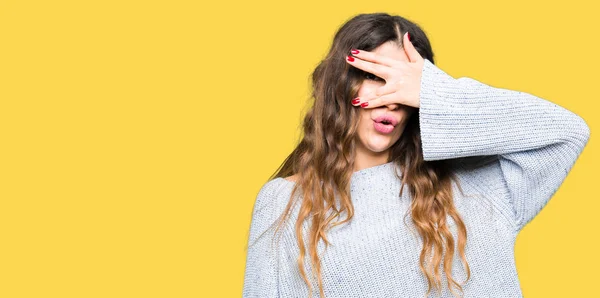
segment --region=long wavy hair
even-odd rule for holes
[[[292,199],[300,188],[302,195],[295,198],[300,202],[298,217],[295,226],[295,233],[300,251],[297,261],[303,279],[308,286],[311,298],[313,288],[304,270],[305,244],[302,234],[302,223],[310,218],[309,253],[313,274],[317,274],[320,296],[324,297],[320,262],[317,252],[317,245],[321,238],[329,246],[326,234],[330,228],[350,221],[354,215],[354,208],[350,196],[350,180],[353,173],[359,116],[359,110],[351,104],[351,99],[355,98],[365,77],[365,72],[348,64],[344,60],[352,48],[363,49],[369,51],[388,41],[395,41],[402,47],[402,36],[408,31],[412,43],[423,58],[433,62],[433,52],[426,34],[418,25],[400,16],[393,16],[386,13],[358,14],[343,24],[335,35],[329,52],[312,73],[312,92],[311,97],[314,101],[305,116],[303,123],[303,138],[270,179],[296,175],[296,181],[291,197],[276,229],[276,233],[288,216],[291,207],[297,201]],[[391,147],[388,162],[392,161],[402,169],[402,184],[400,196],[406,184],[412,196],[410,212],[414,224],[423,241],[419,266],[428,283],[427,297],[433,286],[441,294],[442,283],[439,268],[444,253],[443,267],[448,287],[453,294],[452,285],[457,286],[462,294],[462,286],[451,277],[455,240],[446,223],[447,216],[451,216],[456,224],[458,237],[458,249],[467,274],[466,282],[470,277],[470,271],[465,254],[467,232],[464,224],[453,203],[452,180],[458,181],[447,160],[424,161],[421,145],[418,110],[410,118],[400,139]],[[333,219],[340,216],[344,211],[347,215],[345,219],[332,224]],[[339,194],[339,209],[336,205],[334,194]]]

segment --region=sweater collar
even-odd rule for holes
[[[352,179],[357,179],[363,177],[381,173],[386,172],[393,168],[394,163],[395,162],[391,161],[386,163],[366,168],[353,172],[351,180]]]
[[[351,181],[350,185],[353,190],[363,189],[367,190],[380,187],[389,187],[393,185],[398,181],[399,181],[395,174],[396,171],[401,178],[401,171],[397,170],[396,162],[391,161],[386,163],[374,166],[357,171],[354,172],[351,177]]]

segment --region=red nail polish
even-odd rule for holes
[[[358,50],[354,49],[352,49],[351,52],[353,54],[357,54],[360,52]]]
[[[350,56],[347,56],[347,60],[351,62],[355,61],[354,60],[354,58]]]
[[[361,107],[364,107],[368,106],[368,102],[365,102],[361,104]]]
[[[407,31],[407,36],[410,41],[410,35]]]
[[[360,99],[358,98],[356,98],[352,100],[352,104],[356,104],[360,102]]]

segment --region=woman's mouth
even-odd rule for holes
[[[394,117],[392,115],[386,114],[378,117],[373,120],[374,122],[374,129],[381,133],[388,134],[392,132],[397,124],[398,124],[398,120]]]
[[[391,133],[394,130],[395,126],[386,121],[378,122],[374,121],[374,129],[381,133],[387,134]]]

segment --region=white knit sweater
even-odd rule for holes
[[[476,168],[466,168],[457,163],[456,169],[465,197],[453,182],[454,202],[467,228],[466,256],[471,270],[471,278],[463,287],[465,297],[523,297],[513,257],[515,238],[525,225],[533,219],[547,203],[564,180],[588,141],[590,130],[583,118],[560,106],[527,93],[488,86],[469,77],[453,78],[426,59],[422,73],[419,116],[424,160],[459,159],[471,156],[489,156],[488,162]],[[322,241],[318,244],[326,298],[367,297],[424,297],[428,283],[419,268],[419,257],[422,243],[410,219],[410,195],[406,188],[400,198],[400,181],[394,174],[397,165],[390,162],[354,172],[351,179],[351,196],[356,216],[348,223],[333,228],[327,236],[332,243],[325,252]],[[301,277],[296,262],[298,251],[293,224],[288,224],[277,246],[271,246],[275,220],[285,210],[294,182],[278,177],[264,184],[256,196],[250,228],[242,297],[308,297],[308,289]],[[467,278],[459,256],[455,250],[452,276],[460,283]],[[316,280],[313,276],[313,297],[320,297]],[[448,217],[449,228],[457,238],[453,219]],[[307,275],[311,278],[309,257],[305,261]],[[442,297],[454,297],[445,286]],[[443,286],[447,281],[440,265]],[[294,207],[290,222],[295,223],[294,211]],[[429,297],[437,297],[433,289]]]

